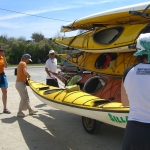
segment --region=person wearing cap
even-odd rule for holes
[[[27,78],[30,78],[31,77],[28,71],[27,70],[27,63],[32,62],[31,57],[29,54],[24,54],[21,59],[21,60],[18,65],[17,68],[17,74],[16,81],[16,85],[15,85],[17,90],[19,94],[21,99],[19,107],[19,110],[17,114],[18,117],[23,117],[27,116],[22,112],[28,109],[29,111],[29,115],[32,115],[37,113],[37,111],[35,111],[31,108],[27,88],[25,83],[26,83]]]
[[[4,50],[2,46],[0,46],[0,86],[2,93],[2,98],[3,104],[4,110],[3,108],[3,113],[10,114],[11,113],[7,108],[7,91],[8,85],[7,78],[4,72],[4,68],[7,68],[8,65],[6,60]]]
[[[138,57],[139,63],[135,65],[129,67],[125,69],[122,82],[121,89],[121,98],[123,106],[130,106],[130,110],[128,118],[128,120],[125,132],[122,146],[122,150],[150,150],[150,98],[150,33],[146,33],[140,35],[137,40],[136,49],[138,50],[133,55]]]
[[[54,74],[57,72],[57,68],[59,68],[61,67],[57,65],[57,59],[55,57],[55,51],[54,50],[50,50],[48,56],[49,56],[49,60],[48,58],[45,65],[45,70],[47,74],[46,79],[46,84],[52,86],[59,87],[57,79]]]

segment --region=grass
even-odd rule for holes
[[[27,66],[45,66],[45,64],[29,64],[31,63],[27,64]],[[17,65],[13,65],[9,64],[8,67],[14,67],[18,65],[17,63]]]
[[[34,64],[31,63],[27,64],[27,66],[45,66],[45,64]],[[14,67],[18,66],[18,64],[14,65],[8,64],[8,67]],[[59,62],[58,65],[60,64]]]

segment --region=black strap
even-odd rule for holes
[[[17,68],[15,68],[14,73],[15,77],[17,74]]]

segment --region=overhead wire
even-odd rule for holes
[[[12,12],[26,15],[31,16],[42,18],[47,19],[56,20],[60,21],[71,22],[71,21],[64,20],[52,18],[42,16],[30,14],[16,11],[12,10],[4,9],[5,8],[0,8],[0,10],[2,10]]]

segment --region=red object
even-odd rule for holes
[[[106,68],[109,64],[111,60],[111,58],[108,54],[105,62],[102,67],[102,68]]]

